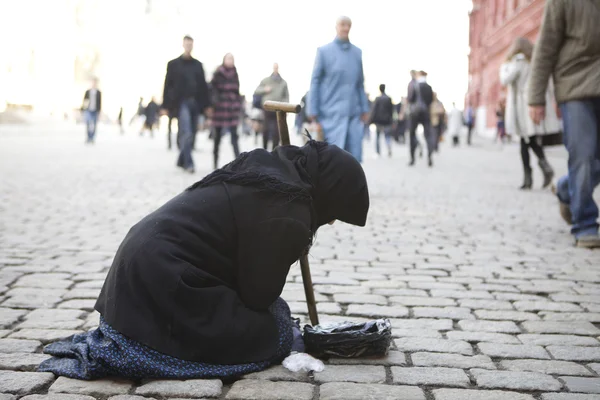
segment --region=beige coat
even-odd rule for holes
[[[542,135],[562,132],[562,125],[556,114],[551,82],[546,93],[546,118],[539,125],[535,125],[529,116],[528,103],[528,87],[530,79],[531,68],[529,63],[523,54],[517,54],[509,61],[504,63],[500,68],[500,81],[503,86],[507,87],[507,93],[505,119],[505,128],[507,133],[517,135],[528,141],[528,138],[534,135]]]

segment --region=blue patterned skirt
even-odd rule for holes
[[[279,363],[290,353],[293,342],[293,323],[288,305],[280,298],[268,309],[275,317],[279,335],[279,344],[275,355],[270,359],[259,362],[235,365],[219,365],[182,360],[156,351],[134,340],[128,338],[115,330],[100,317],[100,324],[98,328],[46,346],[43,352],[55,356],[39,364],[38,372],[51,372],[57,375],[78,379],[90,380],[111,376],[135,379],[201,379],[214,378],[225,379],[263,370],[273,364]]]

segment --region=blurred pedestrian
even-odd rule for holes
[[[102,99],[101,91],[97,89],[98,83],[98,79],[93,77],[91,84],[91,88],[85,91],[82,108],[84,115],[87,136],[86,143],[94,144],[95,140],[98,118],[101,111]]]
[[[279,66],[276,62],[273,66],[273,71],[271,75],[263,79],[253,94],[260,98],[261,109],[265,101],[270,101],[289,102],[289,95],[288,84],[281,76],[279,72]],[[271,111],[263,111],[264,122],[263,131],[263,148],[267,149],[269,142],[272,142],[272,150],[279,144],[279,134],[277,124],[276,113]]]

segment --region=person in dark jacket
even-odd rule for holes
[[[392,155],[392,129],[394,106],[390,97],[385,93],[386,85],[382,83],[379,88],[381,95],[375,99],[369,122],[376,125],[376,151],[378,155],[381,155],[380,142],[380,135],[383,133],[385,137],[386,144],[388,148],[388,154],[390,158]]]
[[[416,81],[411,81],[408,92],[408,101],[410,105],[410,125],[409,129],[410,133],[410,166],[415,165],[415,154],[418,144],[416,134],[417,126],[422,124],[427,145],[428,153],[428,165],[433,167],[432,155],[435,148],[435,139],[431,128],[430,107],[433,101],[433,91],[431,87],[426,81],[427,72],[419,71],[416,75]]]
[[[150,136],[153,137],[154,133],[154,128],[158,121],[159,113],[159,107],[153,96],[150,101],[146,106],[144,110],[145,121],[141,133],[140,131],[140,136],[143,135],[144,130],[150,130]]]
[[[213,97],[214,114],[212,120],[212,124],[214,128],[214,146],[213,150],[214,158],[214,169],[218,168],[219,151],[222,135],[229,131],[231,137],[231,141],[235,157],[239,157],[238,130],[238,126],[240,122],[241,98],[239,90],[240,85],[239,78],[232,53],[227,53],[223,59],[222,65],[218,67],[214,74],[210,85]]]
[[[198,124],[198,116],[203,113],[208,115],[212,114],[208,88],[202,63],[191,56],[193,48],[193,39],[189,36],[185,36],[183,40],[184,54],[168,63],[164,86],[163,101],[164,114],[177,116],[181,150],[176,165],[191,173],[195,172],[194,163],[192,157],[192,150],[194,138]]]
[[[336,220],[359,226],[365,226],[369,205],[369,193],[363,168],[353,156],[334,145],[311,140],[303,147],[281,146],[270,152],[260,149],[245,153],[226,166],[213,172],[147,216],[131,228],[118,250],[95,307],[101,315],[99,328],[47,346],[44,352],[57,356],[42,363],[39,370],[80,379],[92,379],[110,375],[134,379],[153,378],[228,378],[260,370],[279,362],[289,354],[292,345],[293,329],[289,307],[280,297],[290,266],[309,251],[313,238],[320,227]]]
[[[87,136],[86,143],[90,143],[93,144],[95,140],[98,118],[101,111],[102,99],[101,91],[97,89],[98,82],[97,78],[94,78],[90,89],[86,90],[83,101],[82,110],[83,111],[86,124],[86,130]]]

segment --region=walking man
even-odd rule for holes
[[[410,133],[410,161],[409,166],[415,165],[415,154],[418,144],[416,134],[418,125],[422,125],[427,146],[428,156],[428,163],[429,167],[433,166],[432,156],[435,149],[435,141],[431,126],[430,107],[433,101],[433,91],[431,87],[426,81],[427,72],[419,71],[416,77],[416,81],[409,86],[408,101],[410,105],[410,125],[409,129]]]
[[[279,72],[279,66],[276,62],[273,66],[273,73],[269,76],[263,79],[255,91],[254,96],[260,96],[260,102],[261,106],[266,101],[270,101],[289,102],[289,97],[288,84],[281,76]],[[272,150],[279,144],[279,136],[277,124],[276,113],[271,111],[264,111],[263,145],[263,149],[267,149],[270,140],[272,143]]]
[[[533,54],[533,63],[528,95],[530,116],[536,125],[545,118],[546,110],[546,91],[550,76],[553,76],[556,98],[562,115],[564,128],[564,142],[569,154],[568,165],[568,174],[559,179],[557,186],[557,193],[563,218],[572,226],[571,231],[575,238],[576,246],[584,248],[600,248],[600,237],[598,233],[598,221],[599,211],[593,197],[594,188],[600,183],[600,48],[597,41],[600,36],[600,2],[596,0],[583,1],[561,0],[547,0],[539,38]]]
[[[184,53],[179,57],[170,61],[167,66],[163,97],[162,111],[163,115],[177,115],[180,140],[180,152],[177,162],[177,166],[190,173],[194,173],[195,169],[192,157],[192,151],[194,136],[197,128],[199,115],[204,112],[208,117],[212,112],[207,84],[202,63],[191,56],[193,48],[193,37],[185,36],[183,40]]]
[[[364,87],[364,79],[362,57],[362,51],[348,40],[352,23],[349,17],[339,17],[336,26],[337,35],[334,41],[319,48],[315,60],[308,99],[308,117],[317,124],[317,129],[323,131],[326,143],[334,144],[351,153],[358,161],[362,163],[362,143],[364,132],[364,124],[368,122],[369,114],[369,108]]]
[[[388,157],[392,156],[392,143],[391,132],[392,128],[394,107],[391,99],[385,92],[386,88],[386,84],[380,84],[379,89],[381,94],[375,100],[371,114],[370,123],[376,124],[376,151],[379,157],[381,155],[380,140],[380,135],[384,135],[388,151]]]
[[[101,110],[101,92],[97,88],[98,81],[95,77],[92,81],[91,88],[86,90],[83,101],[82,109],[84,112],[84,120],[85,118],[87,136],[86,143],[94,144],[95,139],[98,117]]]

